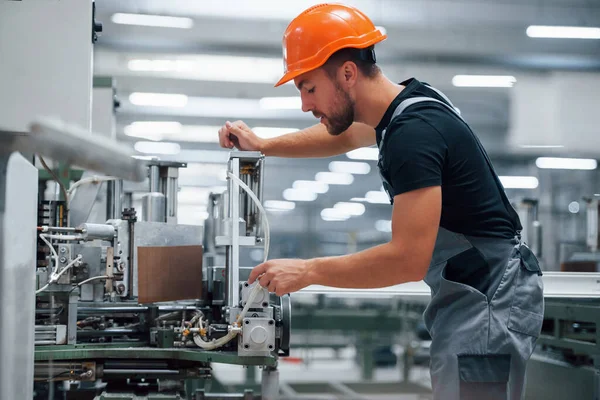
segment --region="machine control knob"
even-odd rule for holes
[[[255,326],[257,327],[252,328],[250,335],[251,341],[257,344],[264,344],[267,339],[268,335],[267,331],[264,327],[260,326]]]

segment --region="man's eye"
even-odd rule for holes
[[[307,92],[312,94],[313,93],[315,92],[315,87],[314,87],[310,89],[309,88]]]

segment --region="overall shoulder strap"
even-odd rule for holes
[[[519,234],[523,229],[518,216],[507,197],[503,186],[498,177],[489,158],[478,137],[473,132],[470,127],[462,117],[458,109],[455,108],[447,97],[439,90],[425,84],[425,86],[437,93],[444,101],[439,100],[432,97],[427,97],[423,96],[419,97],[413,97],[405,100],[400,103],[395,110],[390,120],[390,124],[398,116],[409,107],[415,104],[425,102],[433,102],[441,104],[451,111],[466,125],[478,146],[485,159],[487,165],[490,170],[500,194],[504,205],[507,211],[513,220],[515,225],[515,231]],[[387,128],[383,130],[379,148],[381,153],[381,151],[387,131]]]

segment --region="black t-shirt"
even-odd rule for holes
[[[380,149],[380,169],[391,196],[426,187],[441,186],[442,194],[442,208],[440,226],[453,232],[474,236],[512,238],[521,227],[517,216],[504,195],[504,191],[486,160],[487,156],[471,129],[452,111],[444,105],[429,101],[411,105],[391,121],[393,113],[402,101],[414,97],[431,97],[444,102],[440,94],[413,78],[401,83],[405,87],[390,105],[376,129],[377,143]],[[387,128],[383,145],[381,147],[382,131]]]

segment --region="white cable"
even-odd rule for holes
[[[46,234],[45,237],[53,239],[68,241],[83,240],[82,236],[80,235],[64,235]]]
[[[264,260],[265,263],[268,258],[269,249],[270,243],[270,230],[266,212],[258,198],[246,184],[240,179],[230,172],[228,172],[228,176],[236,182],[252,199],[259,209],[263,217],[261,220],[263,222],[265,230]]]
[[[48,288],[50,284],[49,282],[48,284],[47,284],[41,288],[37,290],[36,291],[36,295],[42,292]]]
[[[89,278],[77,284],[79,285],[76,286],[81,286],[88,283],[97,280],[106,279],[110,278],[109,277],[105,275],[103,276],[97,276]]]
[[[57,281],[64,273],[72,267],[78,262],[82,260],[82,255],[78,255],[78,256],[63,268],[58,274],[54,274],[54,273],[51,275],[49,283],[53,283]]]
[[[51,252],[55,259],[53,271],[52,273],[56,273],[56,271],[58,268],[58,255],[54,247],[46,238],[50,236],[45,234],[40,234],[39,236],[46,244],[50,249]]]
[[[244,307],[238,316],[236,320],[236,324],[240,325],[248,310],[256,297],[262,288],[262,287],[257,281],[256,284],[250,293]]]
[[[109,176],[93,176],[78,181],[73,184],[69,189],[68,191],[69,197],[76,188],[84,184],[91,183],[100,183],[108,181],[117,180],[120,178]]]

